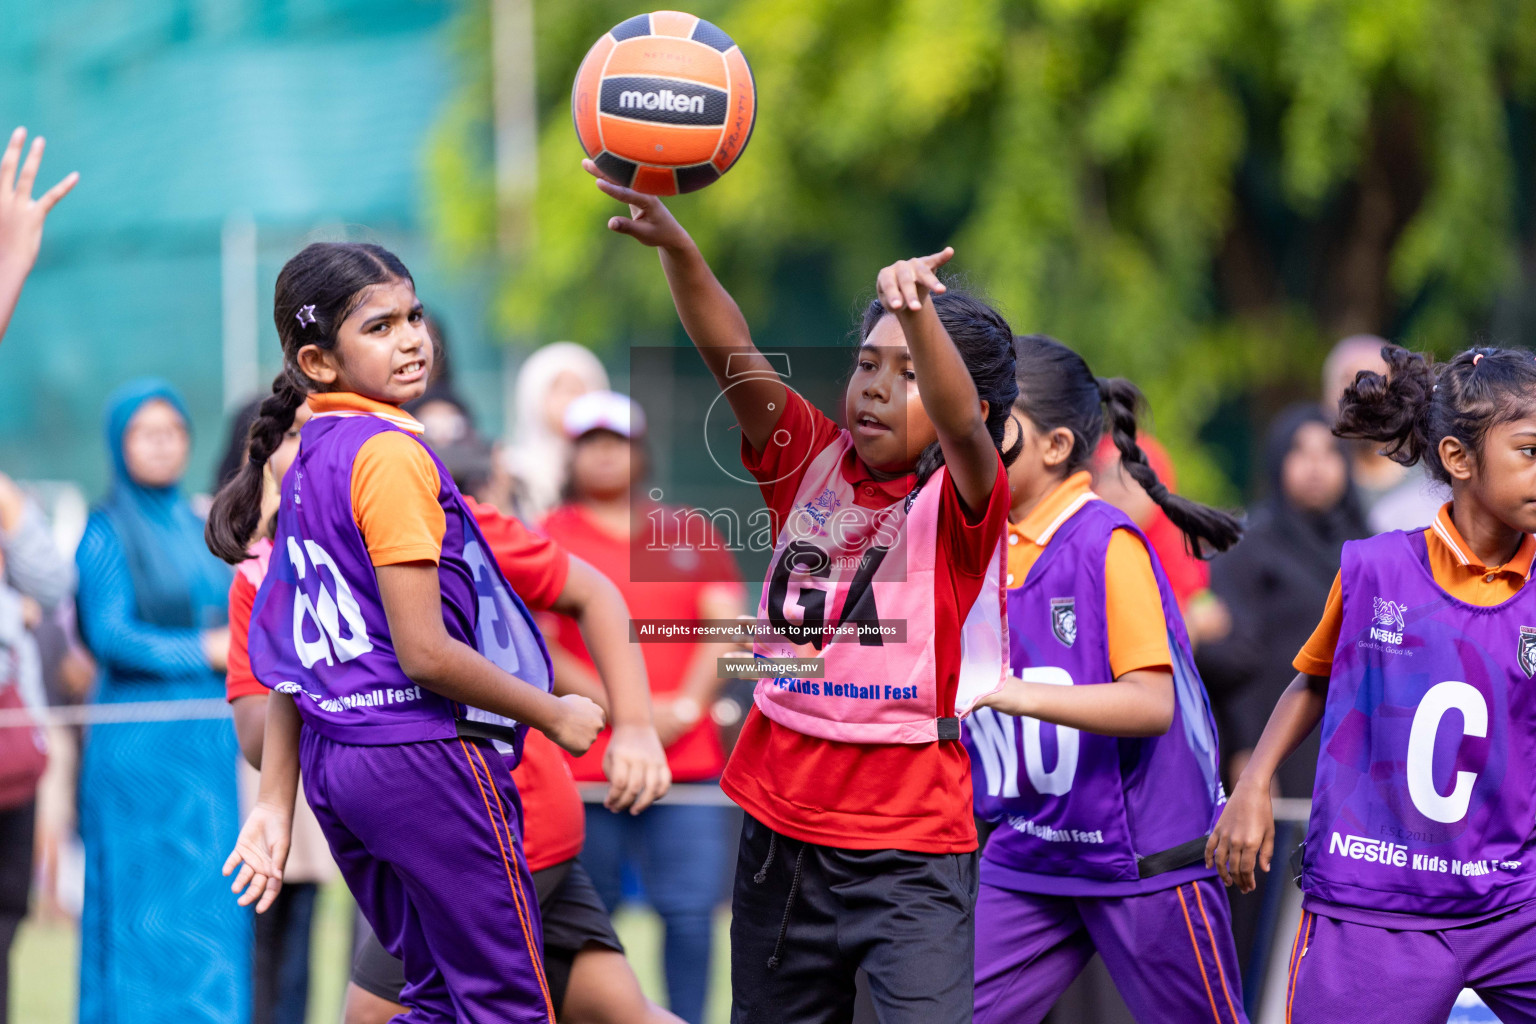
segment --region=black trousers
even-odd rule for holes
[[[35,803],[30,801],[20,807],[0,810],[0,1024],[8,1021],[10,953],[17,930],[27,913],[33,862]]]
[[[732,945],[733,1024],[846,1024],[854,1018],[855,974],[862,968],[879,1024],[962,1024],[973,1019],[974,913],[978,874],[976,853],[930,855],[897,850],[848,850],[798,841],[778,834],[748,815],[744,820],[733,894]]]

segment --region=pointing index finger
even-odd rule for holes
[[[953,256],[955,251],[952,247],[946,246],[943,250],[928,256],[920,258],[921,263],[929,269],[935,269],[947,263]]]

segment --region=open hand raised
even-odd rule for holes
[[[39,197],[33,198],[32,193],[46,142],[41,136],[35,138],[23,164],[20,159],[27,135],[25,128],[19,127],[14,130],[0,160],[0,267],[25,273],[31,269],[39,251],[44,222],[49,212],[74,186],[79,178],[78,173],[71,173]]]

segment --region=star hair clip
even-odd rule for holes
[[[301,327],[316,324],[315,305],[311,304],[302,307],[295,315]]]

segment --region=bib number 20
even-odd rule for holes
[[[304,581],[311,572],[315,575],[318,593],[315,601],[301,588],[296,589],[293,611],[293,640],[296,652],[306,669],[323,660],[329,665],[347,662],[373,650],[359,605],[348,584],[331,557],[320,545],[311,540],[300,541],[290,536],[287,543],[287,554],[299,580]],[[310,625],[318,635],[314,640],[305,639]],[[334,588],[334,596],[326,584],[327,573]]]

